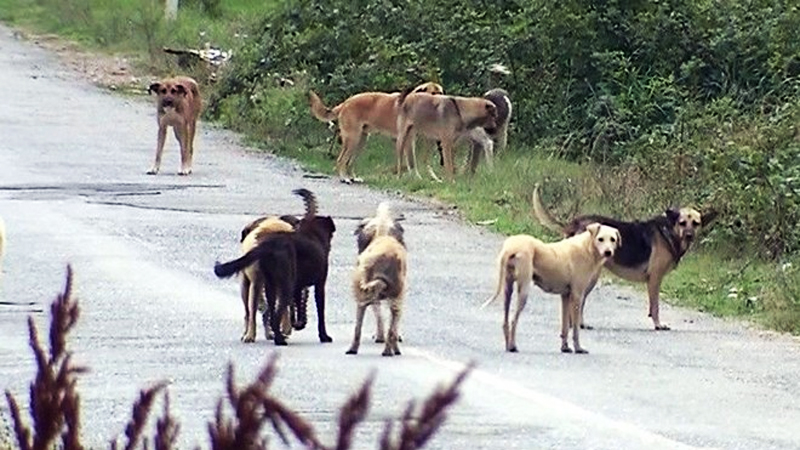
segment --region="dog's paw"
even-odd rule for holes
[[[576,347],[575,352],[575,354],[588,354],[589,352],[585,349],[580,347]]]
[[[154,175],[158,174],[159,170],[158,168],[152,168],[145,173],[149,175]]]
[[[518,348],[515,346],[514,346],[507,349],[507,352],[516,353],[518,352]]]
[[[562,345],[561,350],[562,353],[572,353],[572,349],[568,346],[566,345]]]
[[[241,337],[241,341],[244,343],[253,343],[255,340],[255,336],[251,335],[244,335]]]
[[[320,335],[319,338],[321,343],[329,343],[333,342],[333,340],[330,336],[326,335]]]
[[[397,349],[394,351],[394,355],[401,355],[401,353],[399,349]]]
[[[182,170],[178,172],[178,175],[181,176],[187,176],[191,174],[192,173],[191,169],[187,169],[189,170]]]
[[[356,355],[358,351],[356,349],[352,349],[352,348],[346,351],[347,356],[348,355]]]
[[[655,326],[655,330],[658,331],[667,331],[672,329],[668,326],[668,325],[663,324]]]
[[[581,324],[580,327],[581,329],[588,330],[593,330],[594,328],[593,326],[584,324]]]
[[[376,335],[374,338],[374,342],[377,343],[385,343],[385,339],[383,335],[379,336]]]
[[[389,357],[390,357],[394,356],[394,352],[391,352],[393,351],[387,349],[382,352],[382,356]]]

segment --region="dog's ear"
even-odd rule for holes
[[[594,222],[586,226],[586,230],[590,232],[593,238],[596,237],[600,230],[602,224]]]
[[[679,220],[680,214],[679,210],[673,207],[674,208],[669,208],[665,210],[665,214],[669,222],[669,223],[674,225]]]
[[[713,208],[709,208],[708,210],[701,212],[701,227],[705,228],[712,224],[716,219],[718,215],[718,211]]]
[[[617,242],[616,247],[619,248],[622,246],[622,241],[621,234],[618,229],[616,232],[616,234]]]
[[[148,91],[148,95],[154,93],[158,93],[159,89],[160,89],[161,85],[160,83],[153,83],[149,86]]]

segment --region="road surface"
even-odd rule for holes
[[[280,354],[276,393],[316,425],[324,442],[331,442],[337,408],[373,369],[378,372],[369,420],[359,429],[358,448],[373,448],[385,418],[398,417],[408,400],[422,397],[473,360],[478,363],[444,426],[427,449],[800,449],[800,346],[797,339],[763,332],[687,310],[664,306],[663,317],[674,331],[652,332],[643,294],[608,284],[592,293],[586,316],[598,329],[581,334],[589,356],[559,354],[558,298],[535,291],[519,326],[519,354],[503,353],[500,304],[478,309],[494,288],[494,258],[503,237],[459,221],[444,209],[328,179],[307,179],[294,163],[246,149],[233,134],[204,123],[200,125],[193,176],[177,177],[178,153],[174,140],[169,140],[161,175],[147,176],[155,144],[154,108],[147,98],[123,98],[95,88],[61,67],[51,55],[0,28],[0,214],[5,219],[9,239],[0,294],[0,381],[24,400],[33,368],[25,323],[30,313],[45,327],[47,306],[62,286],[67,262],[74,267],[82,316],[71,342],[77,361],[92,369],[80,379],[85,440],[97,449],[122,432],[139,389],[169,379],[173,413],[180,421],[182,447],[206,443],[206,425],[223,390],[224,368],[232,360],[240,380],[250,379],[273,352]],[[302,213],[302,203],[290,190],[306,186],[318,195],[321,213],[333,215],[338,229],[334,237],[328,291],[327,320],[333,344],[318,344],[312,305],[309,328],[291,335],[289,347],[278,349],[264,340],[261,328],[256,344],[241,344],[242,309],[235,280],[217,280],[211,271],[215,260],[236,257],[241,225],[264,213]],[[403,324],[402,357],[381,358],[381,345],[364,342],[359,356],[345,356],[355,316],[348,283],[356,252],[352,232],[358,218],[371,214],[381,200],[391,200],[396,210],[405,214],[410,261],[410,285]],[[373,325],[368,315],[364,337],[369,338]],[[3,400],[0,413],[8,414]]]

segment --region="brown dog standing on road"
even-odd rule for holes
[[[366,92],[353,95],[332,109],[326,107],[316,93],[309,91],[311,113],[318,119],[325,122],[338,121],[339,131],[342,141],[342,148],[337,159],[336,168],[340,180],[349,183],[362,181],[354,176],[352,165],[365,144],[366,138],[372,133],[377,132],[393,138],[397,136],[397,117],[400,93]],[[426,82],[414,88],[412,92],[423,92],[433,95],[444,94],[442,86],[433,82]]]
[[[669,326],[660,322],[659,311],[659,298],[660,286],[665,276],[678,265],[683,255],[687,252],[701,228],[707,227],[717,216],[717,211],[711,210],[701,213],[693,208],[667,209],[664,214],[642,221],[624,221],[598,215],[585,215],[574,218],[566,225],[558,222],[543,205],[540,198],[540,185],[536,184],[532,198],[534,214],[542,225],[564,236],[571,236],[583,231],[589,223],[601,223],[618,229],[622,238],[622,245],[613,257],[605,263],[605,267],[618,276],[628,281],[646,283],[649,297],[649,314],[656,330],[670,330]],[[589,285],[589,292],[593,289],[599,276],[599,272]],[[582,328],[586,328],[581,312],[580,323]]]
[[[585,226],[587,231],[554,243],[547,243],[528,235],[518,235],[507,238],[498,256],[498,282],[495,294],[484,303],[483,307],[487,306],[503,292],[504,296],[504,318],[503,329],[507,352],[517,352],[516,339],[516,329],[520,315],[526,304],[532,281],[545,292],[562,295],[561,336],[561,351],[567,353],[572,352],[568,344],[568,329],[572,326],[573,340],[576,353],[588,353],[579,343],[579,316],[583,297],[588,293],[591,282],[600,272],[604,263],[613,256],[620,243],[620,233],[611,227],[595,223]],[[509,327],[510,304],[515,283],[517,288],[517,301],[515,314]]]
[[[159,171],[168,127],[172,125],[175,136],[179,143],[181,155],[181,168],[178,175],[187,175],[192,172],[193,148],[197,122],[202,105],[198,84],[192,78],[181,76],[163,80],[149,85],[148,93],[157,93],[157,119],[159,127],[154,165],[146,174],[156,175]]]
[[[403,172],[403,161],[408,170],[415,170],[417,176],[421,178],[416,166],[415,142],[417,133],[441,143],[445,174],[451,181],[455,175],[454,150],[456,142],[477,127],[481,127],[494,134],[496,128],[497,108],[492,101],[479,97],[463,97],[403,92],[400,96],[400,105],[397,122],[396,158],[398,174]]]

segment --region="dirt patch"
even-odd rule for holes
[[[52,34],[37,34],[24,30],[16,29],[12,31],[14,38],[28,41],[56,55],[65,68],[95,85],[112,90],[126,91],[138,93],[144,93],[149,81],[158,77],[143,70],[133,63],[136,59],[134,55],[111,54],[87,51],[80,44]]]

